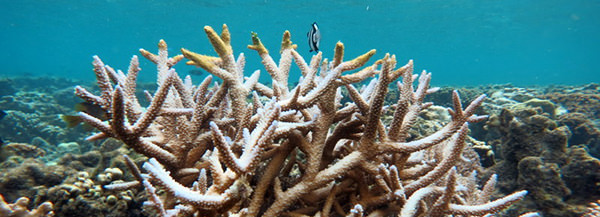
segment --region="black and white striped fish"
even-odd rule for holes
[[[310,31],[307,33],[308,41],[310,49],[309,53],[310,52],[314,51],[317,52],[319,51],[319,45],[321,37],[321,35],[320,31],[316,22],[314,22],[311,27]]]

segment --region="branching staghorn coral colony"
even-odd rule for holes
[[[473,114],[486,96],[480,96],[463,109],[458,93],[452,93],[453,108],[447,108],[450,118],[447,124],[433,133],[415,138],[408,132],[415,127],[419,114],[433,105],[424,101],[425,96],[438,90],[429,86],[431,73],[413,74],[413,61],[398,68],[395,56],[388,54],[371,65],[363,66],[375,55],[375,49],[348,61],[344,57],[344,44],[337,42],[332,60],[323,59],[321,51],[307,61],[296,51],[289,32],[284,33],[278,63],[273,59],[256,34],[252,35],[253,44],[247,47],[258,52],[272,80],[271,87],[258,82],[260,70],[244,78],[245,56],[234,56],[228,29],[225,24],[220,35],[209,26],[204,29],[218,56],[209,56],[182,49],[183,55],[168,56],[166,43],[160,40],[158,55],[141,49],[141,55],[156,64],[158,89],[153,94],[145,92],[150,104],[144,108],[135,95],[137,76],[140,70],[137,56],[133,56],[127,74],[108,67],[96,56],[93,63],[100,94],[96,95],[81,87],[76,87],[76,95],[109,111],[111,119],[103,121],[85,113],[80,113],[83,120],[98,130],[89,140],[117,138],[139,153],[150,159],[140,168],[126,155],[128,165],[136,181],[110,184],[104,188],[116,191],[143,186],[148,196],[145,206],[161,216],[457,216],[482,216],[500,211],[523,198],[527,192],[523,190],[495,200],[491,198],[495,182],[495,175],[479,188],[471,165],[477,164],[478,158],[463,154],[472,148],[467,145],[468,123],[482,121],[487,117]],[[190,77],[180,78],[173,67],[185,58],[223,81],[212,85],[212,76],[207,76],[199,85],[193,85]],[[293,61],[303,75],[294,87],[288,78]],[[392,103],[385,103],[389,87],[397,88],[398,96]],[[350,101],[341,105],[342,97],[349,97]],[[361,88],[356,87],[356,83],[367,83]]]

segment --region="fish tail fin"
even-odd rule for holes
[[[88,131],[93,131],[95,128],[93,126],[86,123],[85,122],[82,126],[83,130],[87,131],[90,132]]]
[[[74,127],[78,125],[82,122],[81,117],[77,115],[61,115],[61,119],[66,123],[68,128],[70,128]]]
[[[87,108],[85,107],[89,104],[88,103],[82,102],[83,103],[79,103],[75,104],[74,109],[79,112],[80,111],[86,111]]]

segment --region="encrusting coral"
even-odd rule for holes
[[[79,113],[83,120],[100,131],[87,139],[95,140],[113,137],[121,140],[136,151],[150,158],[143,166],[144,175],[127,156],[129,168],[138,181],[106,185],[106,189],[119,190],[141,185],[145,187],[149,199],[145,204],[162,216],[364,216],[386,216],[392,214],[403,216],[481,216],[501,210],[524,197],[527,192],[523,190],[492,201],[490,196],[496,182],[495,175],[479,189],[473,173],[464,174],[457,164],[465,160],[462,155],[468,132],[468,122],[479,122],[487,117],[473,114],[486,96],[480,96],[463,109],[457,92],[452,92],[453,108],[448,110],[452,118],[443,128],[432,134],[410,142],[408,133],[420,113],[433,105],[424,101],[425,96],[437,90],[429,87],[430,73],[413,74],[413,61],[398,68],[395,56],[387,54],[369,66],[363,67],[374,54],[375,49],[351,60],[344,60],[344,45],[338,41],[332,61],[324,60],[320,51],[308,63],[296,50],[287,31],[283,35],[280,60],[277,64],[255,33],[248,48],[257,51],[272,80],[271,88],[258,82],[260,70],[244,78],[245,56],[234,57],[229,29],[224,25],[220,35],[210,27],[203,28],[218,57],[199,54],[182,48],[183,55],[168,57],[166,42],[160,40],[158,55],[141,49],[140,54],[157,65],[157,91],[153,94],[145,92],[150,104],[144,108],[135,96],[136,78],[140,70],[137,56],[133,56],[127,74],[105,65],[96,55],[93,64],[101,94],[96,95],[77,85],[76,95],[109,111],[110,121],[102,121],[86,113]],[[179,78],[173,66],[186,57],[189,64],[196,65],[223,80],[211,87],[212,76],[208,76],[197,86],[192,85],[191,77]],[[396,85],[400,93],[396,103],[385,106],[385,97],[391,84],[400,78]],[[303,75],[297,85],[290,89],[289,74],[293,60]],[[346,88],[352,103],[340,104],[342,87]],[[389,125],[382,122],[384,110],[393,110],[393,117]],[[359,91],[353,84],[375,77]],[[412,87],[418,77],[418,87]],[[159,195],[157,189],[162,189],[164,194]]]
[[[515,216],[518,210],[537,210],[546,217],[554,217],[581,216],[585,211],[585,204],[597,200],[600,191],[597,187],[600,182],[600,160],[591,156],[590,150],[586,145],[570,144],[572,135],[568,123],[575,123],[581,118],[573,119],[581,113],[568,113],[559,117],[555,120],[551,119],[551,114],[543,112],[543,108],[517,105],[510,109],[503,109],[499,114],[491,116],[485,126],[490,135],[497,135],[496,139],[488,139],[488,144],[495,146],[498,162],[489,169],[497,172],[499,176],[497,187],[500,191],[505,193],[524,188],[528,189],[529,193],[527,198],[509,209],[505,210],[508,216]]]

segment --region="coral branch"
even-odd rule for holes
[[[203,28],[217,56],[208,56],[181,48],[182,55],[168,57],[167,42],[159,41],[157,55],[141,49],[139,53],[156,65],[158,87],[154,93],[144,92],[150,105],[142,106],[136,96],[136,79],[140,71],[137,56],[132,58],[127,73],[108,67],[95,55],[93,64],[101,94],[96,95],[77,85],[75,94],[88,102],[99,105],[110,114],[109,120],[102,120],[86,113],[80,113],[81,118],[99,131],[87,139],[117,138],[148,159],[141,172],[128,156],[127,163],[137,180],[128,182],[127,186],[143,185],[150,199],[144,204],[162,216],[309,216],[313,215],[360,216],[396,216],[486,215],[502,210],[524,197],[527,192],[522,191],[488,202],[495,183],[495,176],[481,189],[477,189],[472,171],[480,169],[476,158],[468,159],[468,124],[488,118],[474,113],[486,97],[482,95],[463,108],[457,91],[452,94],[453,109],[448,108],[449,121],[432,133],[417,133],[419,124],[429,121],[440,126],[444,120],[425,120],[419,115],[432,108],[433,103],[425,102],[425,97],[439,89],[430,87],[431,73],[413,74],[413,60],[398,68],[395,55],[386,54],[383,58],[369,62],[376,55],[373,49],[351,60],[344,60],[346,45],[337,42],[330,64],[320,51],[308,61],[297,52],[288,30],[282,36],[279,61],[275,61],[256,33],[251,34],[252,44],[247,47],[257,52],[271,78],[270,85],[261,83],[259,69],[245,78],[245,55],[234,56],[231,34],[224,24],[220,35],[210,25]],[[198,86],[194,86],[190,77],[180,78],[174,66],[184,57],[210,74]],[[297,81],[291,80],[290,73],[297,66],[303,76]],[[397,91],[397,98],[388,102],[389,91]],[[223,83],[211,85],[213,76],[221,78]],[[116,183],[106,186],[114,190],[126,185]],[[361,88],[355,87],[360,81],[369,84]],[[466,187],[461,184],[464,179],[472,181]],[[165,194],[159,196],[156,188],[164,190]],[[344,96],[352,100],[342,105]]]

